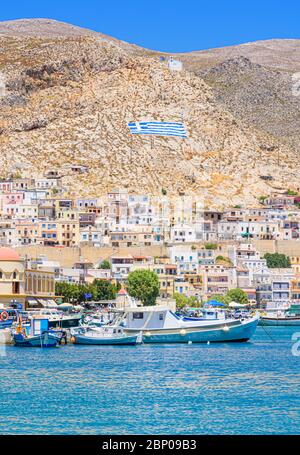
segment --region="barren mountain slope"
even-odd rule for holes
[[[217,100],[235,116],[249,125],[262,130],[275,136],[284,144],[289,144],[295,148],[295,153],[300,147],[300,40],[284,39],[273,39],[275,40],[260,41],[204,51],[180,54],[186,68],[203,78],[212,88]]]
[[[300,71],[300,39],[273,39],[246,43],[238,45],[200,51],[191,52],[183,54],[177,54],[185,63],[188,69],[196,71],[210,68],[219,64],[226,60],[241,56],[249,59],[254,63],[262,65],[268,68],[293,73]]]
[[[300,143],[300,72],[298,82],[287,73],[276,70],[267,69],[261,65],[252,63],[247,57],[237,57],[226,61],[208,70],[198,71],[198,75],[204,79],[212,88],[217,101],[236,116],[253,126],[276,136],[283,142],[293,145],[296,150]]]
[[[272,189],[259,176],[271,173],[274,177],[273,186],[284,188],[297,186],[298,165],[290,148],[282,145],[272,136],[249,127],[219,105],[210,87],[198,76],[190,72],[173,73],[157,58],[133,55],[132,50],[114,40],[104,39],[96,34],[64,36],[0,36],[0,71],[4,82],[0,102],[0,163],[3,176],[19,167],[20,162],[25,163],[21,174],[37,176],[52,168],[58,169],[69,163],[86,164],[90,169],[90,174],[69,181],[72,194],[99,195],[117,186],[127,187],[129,191],[160,194],[163,187],[173,196],[181,191],[202,195],[208,205],[220,207],[226,204],[255,203],[259,195],[268,194]],[[180,120],[182,117],[188,130],[189,139],[131,137],[126,122],[134,120]]]

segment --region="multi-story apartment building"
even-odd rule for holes
[[[59,244],[58,231],[57,222],[55,221],[39,221],[39,232],[40,244],[47,246],[54,246]]]
[[[270,269],[271,277],[272,301],[276,307],[287,303],[291,298],[292,281],[294,276],[292,269],[284,269]]]
[[[58,244],[68,247],[73,246],[78,246],[80,239],[80,233],[79,220],[74,220],[60,219],[56,221],[57,236]]]
[[[13,246],[13,247],[18,245],[18,241],[17,234],[14,221],[9,220],[0,220],[0,245],[3,246]]]
[[[17,239],[18,245],[29,245],[38,244],[39,238],[39,223],[40,222],[36,221],[33,222],[25,220],[21,220],[23,221],[16,221],[15,226],[15,234]]]
[[[177,265],[179,275],[190,272],[197,272],[198,270],[199,262],[198,253],[197,249],[192,246],[188,245],[174,245],[169,248],[169,253],[171,262]]]
[[[202,273],[204,278],[204,292],[207,297],[217,294],[225,294],[229,291],[227,290],[237,287],[236,275],[236,271],[235,267],[227,267],[223,265],[213,264],[215,265],[210,265],[200,266],[199,269],[200,273]]]

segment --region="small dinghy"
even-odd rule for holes
[[[134,345],[138,344],[142,342],[142,335],[140,334],[126,335],[121,327],[115,326],[105,326],[100,328],[83,327],[75,329],[71,329],[71,333],[72,337],[71,340],[74,344],[97,345]]]

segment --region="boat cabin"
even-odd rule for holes
[[[116,310],[117,314],[115,325],[119,324],[127,329],[141,330],[146,329],[159,329],[177,326],[179,327],[181,319],[173,312],[166,308],[155,306],[144,307],[130,308],[122,310]]]

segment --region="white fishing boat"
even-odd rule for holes
[[[104,313],[100,314],[95,313],[95,314],[83,316],[83,324],[87,324],[88,325],[101,327],[108,324],[110,321],[109,315],[108,313],[102,314]]]
[[[82,327],[75,329],[71,329],[71,340],[74,344],[97,345],[134,345],[138,344],[142,342],[142,337],[140,333],[130,334],[131,335],[125,334],[123,328],[118,326],[105,326],[101,327]]]
[[[61,311],[54,309],[42,309],[37,311],[35,310],[31,310],[26,312],[22,312],[22,317],[26,316],[29,320],[34,319],[48,319],[50,328],[66,328],[77,327],[82,319],[82,313],[66,314]]]
[[[267,311],[261,318],[260,325],[267,326],[300,326],[300,305],[293,304],[286,308],[279,308]]]
[[[195,320],[185,320],[181,318],[167,308],[163,308],[159,306],[151,306],[149,307],[126,308],[121,310],[116,310],[117,315],[114,324],[119,325],[124,327],[124,332],[129,335],[142,332],[144,343],[190,343],[241,341],[247,341],[252,337],[256,329],[259,319],[259,315],[255,314],[248,317],[236,319],[227,316],[225,311],[209,310],[209,317],[205,318],[205,311],[203,318]]]

